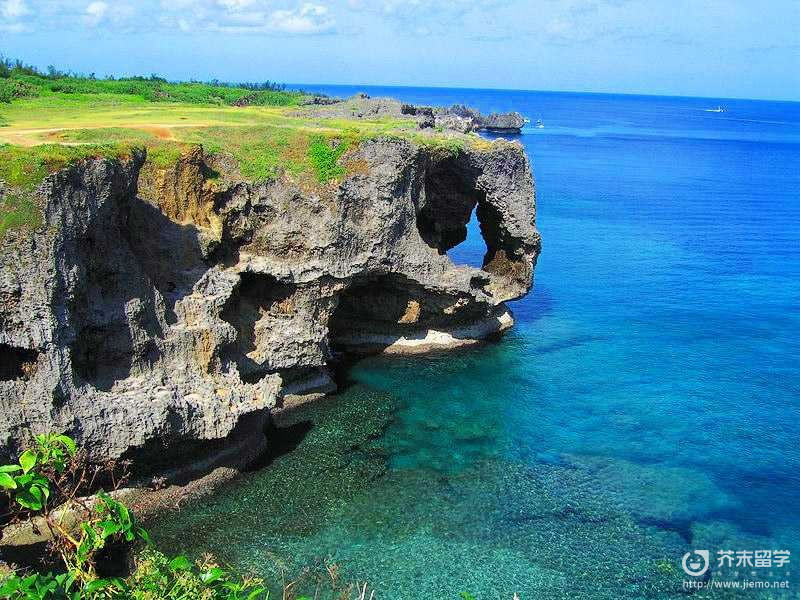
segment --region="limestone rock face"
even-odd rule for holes
[[[525,122],[524,118],[519,112],[501,113],[491,113],[487,115],[483,115],[478,111],[463,105],[455,105],[449,108],[440,108],[435,111],[435,125],[450,129],[454,129],[465,132],[479,130],[503,133],[519,134]]]
[[[371,98],[362,93],[346,100],[324,97],[312,97],[299,113],[304,116],[318,118],[372,119],[381,117],[404,118],[413,118],[420,129],[436,128],[464,133],[479,131],[489,131],[497,133],[520,134],[525,122],[524,117],[518,112],[482,114],[478,110],[459,104],[448,107],[434,107],[409,104],[390,98]]]
[[[0,455],[12,455],[31,432],[56,431],[70,433],[97,458],[127,457],[144,472],[167,472],[188,463],[246,462],[264,450],[267,417],[291,396],[334,389],[327,367],[337,351],[418,351],[466,344],[508,328],[512,319],[502,303],[528,293],[541,240],[535,226],[535,191],[529,163],[520,144],[498,141],[455,153],[394,138],[364,142],[345,157],[360,167],[340,182],[309,191],[285,179],[256,185],[238,181],[206,182],[207,158],[199,147],[186,152],[173,167],[157,168],[140,152],[125,160],[88,160],[50,176],[39,189],[44,225],[35,231],[8,231],[0,252]],[[465,239],[472,210],[476,210],[487,249],[483,269],[453,264],[446,252]]]

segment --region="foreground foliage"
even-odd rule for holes
[[[268,598],[269,594],[261,580],[234,575],[208,558],[194,562],[183,556],[169,558],[150,547],[149,535],[138,523],[126,505],[101,490],[92,500],[79,496],[101,476],[115,488],[124,480],[117,477],[117,464],[90,467],[71,438],[61,435],[41,435],[35,437],[35,444],[20,455],[17,463],[0,466],[0,488],[6,495],[10,511],[5,517],[11,522],[23,522],[32,518],[41,518],[51,537],[51,549],[59,555],[63,564],[63,572],[46,574],[9,571],[0,573],[0,597],[16,600],[84,600],[117,599],[155,600],[160,599],[255,600]],[[135,542],[147,545],[137,557],[135,571],[127,578],[103,577],[98,574],[98,563],[103,551]],[[67,527],[64,506],[83,515],[76,527]]]

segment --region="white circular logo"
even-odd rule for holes
[[[694,550],[694,552],[687,552],[682,559],[682,569],[689,575],[695,577],[702,576],[709,568],[709,550]],[[689,560],[691,556],[693,560]]]

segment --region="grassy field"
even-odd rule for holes
[[[38,226],[40,219],[33,192],[46,175],[86,157],[114,157],[129,154],[135,146],[148,150],[148,161],[162,167],[176,160],[187,144],[201,144],[207,154],[226,153],[234,158],[239,178],[257,183],[285,176],[306,187],[325,185],[348,174],[347,152],[365,140],[383,136],[400,136],[453,149],[464,146],[464,136],[422,135],[412,119],[379,118],[371,119],[326,119],[303,116],[303,93],[260,87],[243,87],[198,83],[171,83],[158,79],[99,80],[58,74],[46,76],[23,66],[0,61],[0,182],[7,190],[0,202],[0,240],[8,229]]]

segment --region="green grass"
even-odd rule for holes
[[[35,202],[33,192],[46,176],[83,159],[95,157],[113,158],[127,155],[132,151],[131,147],[119,144],[81,146],[41,145],[28,148],[8,145],[0,145],[0,179],[8,186],[0,202],[0,241],[4,238],[8,230],[22,228],[34,229],[40,225],[42,220],[41,211]]]
[[[214,178],[239,179],[259,183],[286,177],[304,189],[322,188],[352,173],[365,173],[366,163],[352,158],[352,151],[367,140],[382,138],[404,139],[442,153],[459,154],[468,146],[482,150],[493,145],[477,136],[419,130],[414,119],[384,117],[371,119],[323,118],[299,107],[303,94],[271,89],[252,89],[208,83],[172,83],[159,78],[98,79],[53,73],[46,76],[32,69],[0,60],[0,180],[7,186],[2,215],[2,231],[23,226],[37,226],[39,215],[32,195],[45,176],[85,158],[128,156],[135,146],[147,149],[147,168],[163,169],[175,164],[189,144],[201,144],[208,155],[225,154],[234,157],[234,172],[213,173]],[[231,161],[222,159],[218,164],[227,171]]]
[[[245,179],[257,183],[276,179],[283,172],[295,176],[300,176],[309,171],[307,152],[308,140],[308,133],[301,128],[278,126],[262,126],[236,128],[235,132],[228,127],[207,127],[186,129],[180,132],[180,140],[190,143],[201,144],[206,152],[213,154],[223,152],[231,153],[238,165],[239,175]]]
[[[166,168],[172,166],[177,162],[185,148],[185,144],[181,144],[172,142],[155,142],[145,146],[147,153],[147,162],[158,168]]]
[[[57,132],[52,136],[53,141],[60,143],[101,144],[137,141],[142,142],[154,140],[156,136],[147,130],[121,127],[120,128],[104,127],[106,128],[84,129],[77,129],[65,130]]]
[[[0,240],[4,239],[6,232],[12,229],[23,228],[36,229],[41,223],[42,219],[41,212],[30,196],[19,195],[8,193],[0,200]]]
[[[346,174],[346,169],[338,163],[339,159],[348,148],[349,144],[346,140],[329,140],[320,135],[316,135],[311,139],[308,151],[311,165],[319,183],[325,183],[342,176]]]
[[[0,179],[10,186],[25,192],[32,192],[42,181],[46,176],[65,167],[76,163],[81,160],[94,157],[107,158],[113,158],[129,154],[131,150],[130,146],[122,144],[113,144],[68,146],[56,144],[44,144],[27,148],[10,145],[0,145]]]

